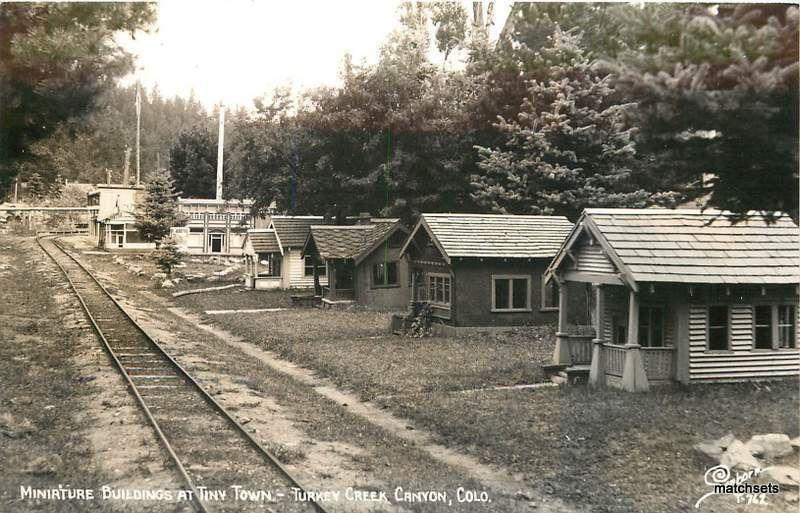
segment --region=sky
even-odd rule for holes
[[[188,96],[191,91],[207,108],[220,101],[230,106],[251,106],[253,99],[271,91],[278,86],[290,85],[294,91],[338,83],[338,72],[344,53],[351,53],[355,62],[375,62],[381,45],[398,23],[398,1],[338,1],[201,0],[162,0],[159,4],[159,18],[154,31],[148,34],[139,33],[134,39],[121,35],[120,42],[137,57],[137,70],[126,82],[140,81],[149,88],[157,84],[162,95]],[[495,21],[497,32],[508,13],[510,2],[497,2]]]

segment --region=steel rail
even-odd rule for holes
[[[278,459],[275,455],[254,438],[222,405],[212,397],[188,371],[182,366],[153,338],[143,328],[111,294],[88,269],[53,237],[51,243],[77,265],[82,271],[86,273],[119,310],[131,324],[179,373],[185,379],[201,394],[202,398],[227,420],[235,429],[242,436],[295,487],[304,492],[308,491]],[[172,448],[139,392],[136,386],[111,347],[64,267],[47,250],[37,236],[37,244],[43,249],[63,272],[82,305],[94,328],[102,340],[107,351],[124,377],[166,449],[178,468],[181,475],[193,491],[194,504],[200,513],[210,513],[201,501],[192,480],[189,476],[179,458]],[[314,499],[307,499],[307,503],[320,513],[330,513]],[[305,492],[306,497],[311,496]]]

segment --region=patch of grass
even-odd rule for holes
[[[689,511],[696,500],[708,491],[703,481],[706,463],[695,454],[692,446],[701,441],[720,437],[729,432],[744,440],[755,434],[775,432],[798,436],[797,414],[800,404],[797,380],[757,386],[748,383],[656,388],[649,393],[633,394],[607,388],[595,389],[579,386],[526,390],[495,391],[476,394],[446,394],[401,397],[380,402],[439,434],[447,445],[456,445],[486,462],[507,466],[541,485],[543,492],[592,506],[594,511],[632,512],[636,511],[659,512]]]
[[[304,452],[297,448],[289,447],[283,444],[275,442],[271,442],[265,445],[265,448],[278,459],[281,463],[288,464],[292,464],[303,460],[306,456]]]

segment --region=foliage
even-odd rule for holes
[[[611,83],[613,77],[598,71],[580,44],[580,37],[556,30],[548,47],[541,49],[535,65],[541,78],[532,80],[516,120],[501,119],[497,126],[507,137],[503,148],[479,148],[481,174],[474,177],[474,197],[480,205],[493,211],[507,213],[536,213],[566,215],[574,220],[586,206],[612,206],[643,207],[662,197],[644,188],[633,137],[634,129],[629,120],[629,112],[633,105],[617,101]]]
[[[151,3],[4,3],[0,5],[0,136],[0,193],[4,192],[20,169],[18,164],[31,159],[31,146],[55,132],[60,123],[82,116],[94,110],[96,100],[115,80],[132,70],[132,57],[123,51],[114,37],[120,31],[133,35],[138,29],[145,29],[155,20],[155,8]]]
[[[172,177],[175,182],[175,186],[181,197],[196,198],[212,198],[215,194],[217,154],[217,137],[206,128],[194,127],[180,134],[169,152],[169,170]]]
[[[430,330],[433,317],[433,310],[430,304],[426,303],[422,303],[414,310],[416,310],[411,322],[408,334],[409,336],[419,338],[430,334]]]
[[[46,190],[44,183],[41,176],[38,172],[33,172],[27,179],[28,193],[31,198],[36,202],[40,201],[44,198]]]
[[[145,180],[141,198],[136,206],[134,213],[136,228],[146,241],[153,242],[158,246],[161,240],[170,233],[170,228],[180,224],[178,212],[177,195],[174,189],[174,183],[166,171],[160,170],[153,173]]]
[[[151,257],[160,269],[167,274],[171,274],[172,269],[181,262],[182,256],[175,241],[172,237],[163,237],[159,242],[158,248],[151,253]]]

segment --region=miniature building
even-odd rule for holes
[[[646,209],[586,209],[546,273],[562,286],[566,284],[591,284],[594,290],[593,309],[594,340],[569,337],[567,319],[561,315],[554,364],[563,368],[589,365],[589,383],[617,386],[631,391],[646,390],[655,383],[747,380],[799,375],[800,369],[797,328],[800,273],[800,228],[785,214],[769,223],[757,214],[739,223],[721,211]],[[562,292],[561,301],[563,305],[569,299]]]
[[[129,249],[138,250],[154,248],[154,244],[146,242],[135,227],[133,213],[138,197],[144,189],[142,186],[115,184],[98,184],[95,190],[87,194],[87,203],[90,207],[95,206],[99,208],[93,213],[89,222],[89,236],[98,247],[111,250],[122,249]]]
[[[250,210],[253,204],[252,200],[228,200],[180,198],[178,202],[179,210],[186,220],[186,225],[172,230],[172,234],[181,250],[189,254],[226,255],[241,255],[244,236],[248,229],[256,228],[258,223],[250,216]]]
[[[408,303],[410,296],[410,284],[408,259],[399,256],[400,250],[408,232],[398,219],[366,219],[362,217],[359,224],[345,226],[335,225],[312,226],[302,251],[303,255],[317,262],[326,262],[328,286],[321,288],[323,306],[341,303],[355,303],[381,308],[404,308]]]
[[[533,325],[556,322],[558,309],[558,291],[543,281],[544,272],[573,226],[565,217],[554,216],[459,214],[422,214],[403,247],[400,256],[409,255],[412,272],[412,304],[429,304],[434,317],[455,327]],[[579,291],[575,292],[571,308],[579,324],[586,306],[579,301]]]
[[[322,216],[271,216],[266,229],[255,228],[247,231],[241,246],[247,268],[245,276],[245,285],[250,288],[261,289],[271,289],[310,288],[314,287],[314,272],[315,266],[311,257],[302,257],[302,249],[312,225],[325,223]],[[327,284],[324,263],[317,263],[321,284]]]

